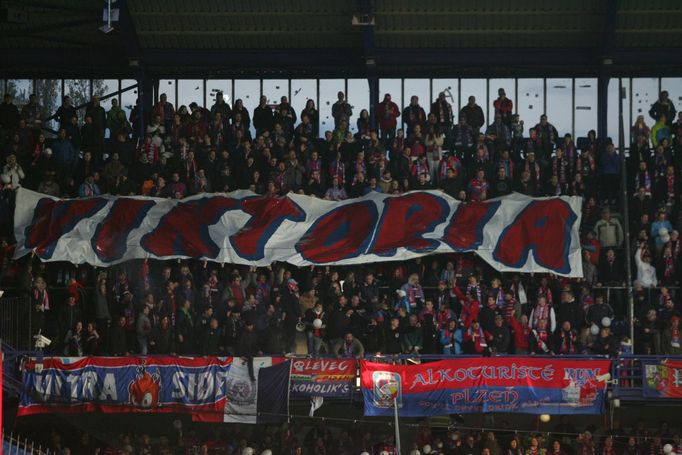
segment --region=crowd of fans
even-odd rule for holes
[[[44,446],[61,455],[89,455],[93,453],[108,455],[320,455],[395,455],[395,437],[391,428],[358,423],[348,424],[328,423],[318,419],[314,426],[303,426],[300,420],[294,419],[290,424],[253,426],[223,425],[184,428],[180,421],[175,421],[171,430],[160,434],[139,431],[95,437],[88,432],[67,433],[56,431],[40,435]],[[564,415],[557,424],[543,425],[542,431],[517,431],[518,425],[512,427],[508,421],[502,421],[496,430],[477,430],[450,428],[433,428],[426,422],[403,425],[402,453],[412,455],[592,455],[674,455],[682,453],[682,443],[676,429],[664,421],[655,429],[647,428],[642,418],[628,428],[623,428],[617,423],[609,430],[591,425],[577,427]]]
[[[73,355],[180,354],[245,355],[294,353],[298,331],[306,333],[308,353],[347,356],[380,353],[506,354],[616,354],[633,350],[627,335],[626,258],[632,254],[635,276],[636,352],[682,355],[677,288],[681,272],[682,195],[679,191],[682,121],[665,91],[649,112],[655,123],[650,129],[641,115],[631,130],[632,145],[626,162],[631,219],[622,221],[619,214],[621,157],[611,141],[592,132],[575,142],[570,134],[561,135],[544,114],[529,130],[514,112],[513,104],[501,88],[488,126],[474,96],[457,113],[442,94],[425,110],[414,95],[402,112],[387,93],[371,118],[366,110],[356,114],[357,134],[348,129],[355,113],[341,91],[332,109],[335,127],[320,137],[318,112],[312,99],[298,116],[285,97],[273,107],[264,96],[252,114],[237,100],[231,107],[219,93],[210,109],[193,103],[176,109],[162,94],[146,119],[135,106],[128,119],[114,98],[107,113],[96,96],[86,108],[82,126],[67,96],[56,113],[59,135],[48,141],[40,128],[47,115],[34,97],[19,111],[8,94],[0,106],[0,146],[6,163],[1,172],[2,284],[30,298],[31,330],[54,336],[56,352]],[[409,190],[438,189],[465,203],[518,192],[532,196],[576,195],[584,198],[581,229],[584,279],[570,279],[549,275],[500,274],[470,254],[444,255],[404,262],[357,266],[295,269],[279,263],[262,269],[188,261],[134,261],[106,270],[60,263],[42,264],[32,259],[12,260],[12,214],[15,190],[21,186],[58,197],[89,197],[105,193],[180,198],[199,193],[247,189],[269,197],[295,192],[330,200],[358,197],[373,191],[396,195]],[[623,222],[630,223],[634,252],[624,249]],[[53,287],[62,286],[69,291],[56,300]]]

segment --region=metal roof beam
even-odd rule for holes
[[[50,1],[27,0],[23,0],[20,7],[25,8],[30,8],[52,10],[59,12],[81,12],[90,13],[101,10],[101,6],[97,1],[90,4],[84,1],[83,5],[69,5],[61,4]]]
[[[471,64],[511,64],[515,66],[530,66],[557,65],[595,64],[595,48],[560,48],[552,47],[515,49],[503,48],[416,48],[410,49],[376,48],[368,55],[376,57],[378,65],[403,65],[422,64],[443,66],[456,61],[458,65]],[[311,57],[315,57],[315,63],[328,64],[335,62],[347,62],[351,64],[361,61],[363,55],[359,55],[355,49],[337,49],[311,48],[309,49],[292,49],[270,53],[252,49],[224,49],[216,50],[194,49],[147,49],[144,54],[145,61],[152,66],[172,65],[188,67],[193,65],[206,66],[215,66],[221,62],[238,62],[244,66],[260,65],[289,67],[294,66],[310,66]],[[632,49],[617,48],[612,53],[614,60],[623,64],[659,64],[682,63],[682,48]],[[519,55],[528,57],[520,62]]]
[[[379,82],[375,43],[375,20],[373,14],[373,9],[371,0],[358,0],[357,4],[359,14],[370,20],[367,24],[361,25],[362,29],[362,50],[367,81],[369,86],[369,114],[373,127],[376,127],[375,107],[379,100]]]
[[[138,32],[138,35],[146,37],[149,36],[177,36],[180,32],[184,37],[191,36],[232,36],[236,35],[261,36],[265,33],[268,35],[283,35],[287,37],[294,35],[329,35],[331,36],[340,34],[351,35],[354,30],[321,30],[317,29],[299,30],[273,30],[266,32],[262,30],[239,30],[231,29],[229,30],[166,30],[162,31],[142,30]]]
[[[448,35],[484,35],[493,38],[508,35],[543,35],[556,34],[563,35],[584,34],[592,30],[588,27],[581,29],[501,29],[492,27],[484,29],[452,29],[443,27],[436,29],[410,29],[406,28],[402,29],[380,29],[375,33],[378,35]]]
[[[576,10],[554,11],[513,9],[515,10],[497,11],[498,10],[482,11],[450,10],[443,11],[425,10],[418,11],[396,10],[376,11],[383,16],[453,16],[464,16],[468,17],[477,16],[495,17],[504,16],[518,16],[522,17],[535,16],[554,16],[558,14],[565,15],[584,15],[590,11]]]
[[[149,12],[133,12],[134,16],[147,18],[149,17],[160,18],[171,17],[169,18],[185,17],[189,14],[201,17],[205,16],[216,17],[253,17],[253,15],[275,17],[298,17],[302,16],[327,17],[337,17],[347,19],[349,14],[338,12],[320,12],[312,10],[306,11],[269,11],[265,12],[261,11],[196,11],[171,11]]]
[[[53,23],[25,29],[7,29],[0,32],[0,38],[13,38],[31,35],[31,34],[40,33],[51,31],[55,31],[84,25],[91,24],[96,28],[97,24],[90,16],[89,18]]]
[[[398,49],[376,48],[374,54],[377,60],[377,74],[383,77],[437,77],[441,75],[455,76],[465,74],[477,75],[506,74],[512,76],[532,73],[538,75],[560,74],[568,77],[580,74],[598,77],[601,68],[600,49],[587,48],[540,48],[516,49],[502,48],[480,49]],[[267,52],[251,49],[232,50],[176,49],[161,50],[147,49],[142,55],[149,74],[158,77],[194,77],[209,78],[228,73],[234,78],[275,77],[285,73],[294,77],[367,77],[367,70],[362,53],[354,49],[311,48]],[[124,53],[117,48],[97,49],[72,48],[68,49],[13,49],[2,52],[6,64],[0,69],[0,75],[4,77],[55,78],[83,77],[102,78],[137,78],[135,67],[130,67]],[[682,64],[682,48],[616,48],[611,54],[614,62],[610,75],[679,76],[679,69]],[[229,62],[240,62],[236,66]]]
[[[606,14],[604,18],[604,23],[602,35],[602,45],[601,50],[603,59],[610,59],[609,55],[614,51],[616,43],[616,29],[618,10],[618,0],[607,0]]]
[[[121,35],[123,39],[129,61],[136,60],[139,64],[139,68],[143,71],[144,69],[141,61],[139,61],[142,55],[140,48],[138,36],[133,19],[130,12],[128,0],[120,0],[119,9],[119,15],[120,19],[119,23],[121,27]]]

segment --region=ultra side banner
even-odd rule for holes
[[[256,381],[250,381],[247,365],[243,359],[226,357],[163,357],[47,357],[41,360],[31,359],[24,364],[22,394],[18,410],[18,416],[48,413],[76,413],[91,412],[114,413],[191,413],[193,420],[248,423],[258,423],[284,419],[288,413],[290,362],[278,357],[255,357],[253,363]]]
[[[105,196],[83,199],[61,200],[20,188],[17,193],[15,216],[16,258],[33,252],[44,261],[65,261],[107,266],[131,259],[150,258],[194,258],[220,262],[265,266],[281,260],[298,266],[330,264],[344,265],[371,262],[404,260],[429,254],[474,251],[498,271],[548,272],[571,277],[582,277],[579,235],[581,197],[531,198],[518,194],[483,202],[463,204],[439,191],[412,192],[397,196],[372,193],[358,199],[335,202],[294,194],[276,198],[259,196],[246,191],[223,194],[197,195],[182,200]]]
[[[496,412],[512,412],[536,414],[598,414],[602,412],[610,364],[609,360],[572,360],[525,357],[495,357],[491,358],[469,358],[403,366],[361,361],[361,386],[364,399],[366,416],[392,416],[396,402],[401,417],[422,417],[463,413]]]

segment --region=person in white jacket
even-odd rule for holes
[[[547,320],[549,327],[550,333],[554,333],[556,326],[556,316],[554,310],[551,305],[548,304],[545,297],[538,297],[536,305],[531,312],[528,325],[530,329],[537,329],[538,323],[541,319]]]
[[[650,264],[651,256],[645,249],[644,245],[640,245],[638,249],[635,252],[635,260],[637,271],[637,278],[636,283],[640,284],[643,287],[657,287],[657,279],[655,267]]]
[[[16,155],[12,154],[6,158],[7,164],[3,168],[0,176],[4,189],[11,189],[15,190],[21,187],[21,182],[25,177],[24,171],[19,163],[17,163]]]

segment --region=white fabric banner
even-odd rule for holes
[[[246,423],[253,424],[257,423],[258,417],[258,380],[252,381],[249,374],[247,361],[244,358],[235,358],[225,378],[225,382],[226,396],[223,421],[233,423]],[[258,379],[258,373],[260,369],[272,366],[272,357],[257,357],[253,359],[253,373],[255,378]]]
[[[582,199],[577,197],[532,198],[518,194],[482,202],[462,203],[439,191],[418,191],[396,196],[373,192],[361,198],[335,202],[294,194],[276,198],[259,196],[246,191],[223,194],[202,194],[181,200],[107,196],[82,199],[60,200],[25,189],[18,189],[15,214],[16,258],[33,252],[45,261],[66,261],[106,267],[130,259],[153,258],[198,258],[217,262],[265,266],[281,260],[299,266],[333,264],[341,265],[404,260],[436,253],[474,252],[499,271],[547,272],[574,277],[583,276],[579,235]]]

